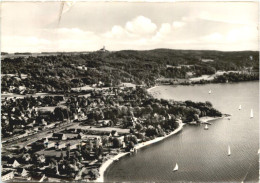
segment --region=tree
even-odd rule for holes
[[[207,101],[206,100],[205,104],[207,107],[212,108],[213,106],[211,102]]]
[[[108,137],[107,136],[103,136],[102,139],[102,144],[105,146],[107,146],[108,142]]]
[[[54,115],[57,121],[58,120],[62,120],[63,122],[64,118],[64,115],[61,107],[56,107],[54,110]]]
[[[93,148],[93,144],[90,140],[89,145],[89,149],[91,152]]]
[[[131,141],[128,146],[128,147],[130,150],[134,148],[134,143]]]
[[[103,148],[101,146],[98,148],[96,148],[95,153],[95,157],[98,159],[103,153]]]
[[[116,148],[120,148],[122,145],[121,141],[117,138],[114,138],[113,141],[113,147]]]
[[[134,135],[132,136],[131,136],[129,140],[135,144],[139,143],[138,142],[138,140],[136,136]]]
[[[61,150],[60,160],[64,160],[63,150],[62,152]]]
[[[135,127],[137,131],[141,131],[143,128],[143,126],[142,125],[138,123],[138,125],[137,123]]]

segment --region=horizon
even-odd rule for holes
[[[10,53],[21,52],[39,53],[42,52],[90,52],[99,50],[104,44],[111,51],[134,50],[140,50],[138,51],[159,49],[190,50],[231,51],[258,51],[258,2],[166,2],[162,3],[146,2],[135,3],[129,2],[46,2],[2,2],[1,43],[1,51]]]
[[[106,51],[112,52],[129,51],[146,51],[163,50],[181,51],[207,51],[224,52],[258,52],[258,50],[231,50],[233,51],[227,50],[223,50],[225,51],[219,50],[211,50],[203,49],[205,50],[188,49],[181,49],[161,48],[154,48],[156,49],[138,50],[130,49],[114,50],[110,50],[106,49]],[[28,51],[22,52],[17,51],[13,52],[9,52],[1,51],[1,53],[15,54],[16,53],[29,53],[33,54],[42,53],[72,53],[89,52],[95,52],[100,51],[100,49],[98,50],[94,50],[88,51],[90,50],[76,51],[49,51],[31,52]]]

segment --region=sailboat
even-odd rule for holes
[[[253,109],[251,109],[250,116],[250,118],[253,118]]]
[[[242,108],[241,104],[240,106],[239,104],[239,110],[243,109]]]
[[[174,171],[178,171],[178,165],[177,162],[173,170]]]
[[[228,156],[232,155],[231,154],[231,150],[229,145],[228,147]]]
[[[208,125],[206,124],[204,128],[204,130],[208,130]]]
[[[211,94],[212,92],[210,89],[208,93]]]

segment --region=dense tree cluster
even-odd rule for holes
[[[246,81],[259,80],[259,73],[251,74],[242,74],[234,73],[230,72],[232,73],[226,73],[223,75],[218,76],[215,78],[214,78],[213,82],[219,83],[232,82]]]
[[[247,67],[251,67],[258,71],[259,69],[258,56],[258,52],[230,52],[208,51],[193,51],[177,50],[157,49],[159,50],[141,51],[135,51],[101,52],[93,52],[88,54],[64,55],[31,57],[25,58],[19,57],[14,59],[6,58],[1,63],[2,68],[1,72],[6,75],[2,79],[2,91],[10,91],[10,86],[24,86],[28,89],[34,89],[38,92],[49,92],[68,91],[72,88],[95,84],[102,82],[104,86],[115,86],[123,82],[130,82],[138,84],[145,84],[149,86],[154,84],[156,79],[160,77],[181,78],[185,78],[187,72],[191,72],[196,76],[200,76],[204,74],[214,74],[216,70],[221,70],[225,71],[232,70],[241,70]],[[214,60],[213,62],[202,62],[203,57]],[[21,74],[26,74],[28,77],[20,79]],[[15,76],[9,77],[5,74],[14,74]],[[192,65],[194,67],[187,67],[184,65]],[[178,64],[184,66],[177,68]],[[167,65],[172,66],[167,68]]]

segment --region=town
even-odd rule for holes
[[[92,90],[82,90],[65,96],[59,95],[33,96],[21,98],[11,97],[5,97],[2,102],[2,180],[27,180],[42,181],[47,179],[50,181],[61,180],[88,180],[93,181],[100,177],[99,169],[104,162],[121,153],[129,152],[132,153],[137,152],[135,148],[138,144],[151,141],[151,140],[168,135],[178,127],[182,122],[197,121],[203,116],[221,116],[221,113],[214,109],[210,103],[195,103],[190,101],[182,102],[155,99],[148,93],[144,86],[127,86],[103,88],[99,88]]]
[[[142,58],[137,57],[133,51],[110,52],[103,48],[95,52],[89,53],[45,54],[33,56],[29,53],[22,55],[17,54],[15,58],[6,53],[2,61],[2,105],[1,109],[2,141],[2,181],[12,180],[17,181],[29,180],[36,181],[82,180],[97,181],[103,180],[103,175],[106,168],[111,163],[124,155],[136,153],[139,148],[161,140],[181,130],[184,124],[199,124],[203,122],[202,118],[209,117],[216,118],[224,115],[214,108],[210,102],[175,101],[171,100],[159,99],[149,93],[149,88],[156,85],[171,84],[176,85],[235,82],[240,81],[257,80],[259,75],[257,68],[256,56],[252,57],[248,54],[241,54],[241,58],[248,59],[250,64],[237,63],[232,65],[218,64],[214,59],[198,59],[194,65],[193,60],[181,64],[175,60],[157,61],[161,56],[155,59],[156,63],[144,53]],[[130,58],[136,58],[131,64],[121,61]],[[173,50],[166,54],[179,53]],[[149,68],[152,72],[145,71]]]

